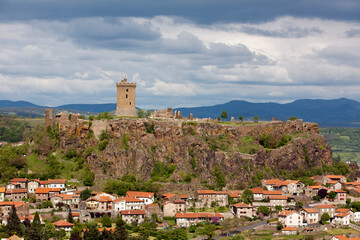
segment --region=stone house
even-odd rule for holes
[[[280,206],[284,207],[287,206],[287,201],[288,197],[284,195],[277,196],[279,195],[275,195],[273,196],[269,196],[269,202],[271,207]]]
[[[176,213],[181,212],[186,212],[186,205],[185,201],[181,200],[175,200],[172,202],[168,202],[164,203],[163,208],[163,213],[164,217],[174,217]]]
[[[27,188],[27,184],[28,180],[27,178],[15,178],[11,179],[8,183],[9,187],[9,189],[7,185],[7,190],[16,189],[16,188],[25,189]],[[15,187],[14,189],[14,186],[18,186],[20,187]]]
[[[144,210],[145,205],[143,200],[137,198],[131,197],[122,197],[115,199],[113,202],[113,209],[118,212],[125,210]]]
[[[337,208],[335,211],[335,215],[341,213],[348,213],[349,215],[350,221],[355,221],[355,214],[351,209],[343,208]]]
[[[328,213],[331,219],[332,218],[333,218],[335,214],[335,207],[332,205],[316,205],[314,208],[319,211],[319,216],[321,220],[321,216],[325,213]]]
[[[37,188],[35,191],[35,197],[37,201],[47,201],[49,200],[51,196],[55,195],[60,194],[61,190],[60,188]]]
[[[210,221],[215,217],[219,218],[220,222],[221,221],[225,218],[224,217],[222,214],[216,213],[176,213],[175,218],[176,216],[176,224],[180,227],[189,227],[192,225],[196,225],[196,224],[201,222]]]
[[[35,193],[35,190],[40,187],[40,183],[39,180],[35,179],[33,180],[29,180],[27,186],[28,192],[31,194]]]
[[[111,211],[113,208],[113,201],[110,197],[106,196],[100,196],[96,197],[92,197],[86,200],[86,205],[87,209],[91,210],[102,211]]]
[[[55,229],[57,230],[61,230],[62,229],[66,231],[67,232],[73,231],[72,230],[74,226],[74,224],[68,222],[63,220],[59,220],[59,221],[52,223],[55,225]]]
[[[148,192],[129,191],[126,192],[126,197],[131,197],[136,198],[142,200],[143,200],[145,205],[152,204],[153,204],[154,200],[154,193]]]
[[[334,200],[339,203],[342,204],[346,204],[347,196],[347,192],[343,190],[339,189],[340,190],[335,190],[335,193],[336,195]]]
[[[149,204],[145,206],[146,217],[151,218],[153,214],[156,214],[158,217],[160,213],[160,209],[159,204]]]
[[[319,219],[319,214],[318,210],[317,210],[313,208],[304,208],[302,211],[303,216],[304,214],[304,221],[305,219],[307,223],[310,224],[318,223],[320,218]]]
[[[294,211],[283,210],[278,216],[279,221],[286,227],[299,227],[303,225],[303,216],[298,213]]]
[[[252,188],[251,190],[253,194],[255,202],[256,201],[260,201],[264,199],[264,190],[261,188]]]
[[[145,218],[145,211],[143,210],[124,210],[120,212],[123,220],[127,223],[130,224],[133,222],[135,222],[139,223],[139,224],[143,222]]]
[[[326,175],[323,184],[325,184],[329,182],[330,181],[339,181],[341,183],[347,182],[347,180],[345,176],[341,175]]]
[[[339,190],[341,190],[342,186],[342,185],[339,181],[335,181],[331,180],[332,181],[328,181],[326,184],[330,189],[334,191]]]
[[[67,206],[71,208],[72,209],[78,209],[80,204],[80,195],[74,194],[70,195],[66,194],[58,194],[50,197],[50,200],[55,208],[57,208],[63,206]]]
[[[324,189],[325,187],[319,185],[316,185],[312,186],[308,186],[304,188],[304,195],[305,195],[312,198],[312,197],[317,196],[320,189]]]
[[[5,198],[11,201],[19,202],[24,200],[21,199],[28,198],[28,194],[27,189],[13,189],[5,192]]]
[[[14,202],[7,201],[3,202],[0,202],[0,218],[2,219],[7,218],[11,210],[13,205],[14,205],[17,211],[17,213],[19,217],[23,217],[29,215],[29,206],[23,202]]]
[[[198,208],[203,207],[210,207],[213,202],[214,202],[219,206],[227,206],[228,204],[228,197],[226,192],[222,192],[222,191],[217,192],[212,190],[197,190],[195,193],[195,198],[197,199],[197,203],[196,203]]]
[[[243,217],[252,218],[256,215],[255,212],[254,207],[252,205],[248,204],[241,203],[237,203],[237,204],[232,205],[232,211],[234,215],[235,216],[239,218]]]

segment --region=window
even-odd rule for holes
[[[126,89],[126,92],[128,92],[128,89]]]
[[[128,94],[126,94],[126,98],[128,98]]]
[[[129,102],[129,105],[131,105],[131,102]]]

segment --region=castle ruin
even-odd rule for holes
[[[115,114],[117,116],[127,116],[136,117],[137,115],[135,107],[136,93],[136,83],[129,83],[127,82],[127,78],[125,75],[124,79],[122,79],[120,83],[116,83],[117,91],[117,106]]]

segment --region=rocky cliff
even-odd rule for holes
[[[277,121],[255,124],[231,125],[223,125],[216,123],[211,123],[176,120],[128,119],[104,120],[95,120],[91,122],[64,117],[62,122],[60,118],[56,120],[60,127],[61,148],[65,149],[74,147],[82,151],[86,160],[98,179],[115,179],[128,174],[132,174],[144,180],[154,179],[160,181],[169,181],[173,182],[188,181],[213,185],[223,186],[221,182],[226,178],[226,186],[230,188],[237,188],[249,184],[256,185],[262,177],[280,176],[283,170],[292,171],[314,167],[332,163],[332,154],[329,146],[322,135],[318,131],[318,125],[313,123],[304,123],[300,120],[283,122]]]

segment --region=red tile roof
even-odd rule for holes
[[[185,204],[185,201],[183,200],[174,200],[173,202],[176,204]]]
[[[287,216],[293,213],[296,213],[293,211],[285,210],[281,212],[280,211],[279,216]]]
[[[59,221],[52,223],[57,227],[72,227],[75,225],[73,224],[63,220],[59,220]]]
[[[222,214],[218,213],[176,213],[175,217],[178,218],[211,218],[215,216],[219,217],[220,218],[224,218],[224,216]]]
[[[308,213],[318,213],[318,211],[316,209],[312,208],[304,208],[304,212],[305,211]]]
[[[14,178],[9,181],[10,182],[26,182],[29,180],[26,178]]]
[[[261,188],[253,188],[250,190],[254,193],[252,194],[263,194],[264,190]]]
[[[150,192],[143,192],[131,191],[127,191],[126,194],[128,197],[143,198],[152,198],[154,197],[154,193]]]
[[[66,183],[66,179],[48,179],[48,183],[51,184],[65,184]]]
[[[283,195],[276,195],[272,196],[269,196],[269,199],[272,200],[286,200],[289,198],[287,196]]]
[[[263,191],[263,194],[266,195],[282,195],[283,194],[282,191]]]
[[[145,215],[145,211],[143,210],[123,210],[119,213],[121,213],[121,215]]]
[[[197,190],[197,194],[200,195],[217,194],[214,192],[216,191],[210,190]]]
[[[123,201],[128,202],[144,202],[144,200],[139,199],[132,197],[120,197],[116,199],[113,201],[115,203]]]
[[[59,188],[36,188],[35,193],[36,194],[49,194],[51,192],[61,192],[61,189]]]
[[[294,231],[298,230],[294,227],[286,227],[281,230],[283,231]]]
[[[343,175],[326,175],[326,178],[331,179],[340,179],[344,177]]]
[[[22,206],[26,206],[26,203],[24,202],[16,202],[6,201],[2,201],[4,202],[0,202],[0,206],[10,206],[14,205],[16,207]]]
[[[27,193],[28,192],[27,189],[14,189],[6,191],[6,194],[14,194],[23,193]]]
[[[239,203],[235,204],[232,206],[239,208],[253,208],[253,206],[249,204]]]
[[[318,205],[314,207],[321,208],[336,208],[332,205]]]
[[[335,217],[339,217],[342,218],[350,214],[347,212],[345,213],[339,213],[335,215]]]

